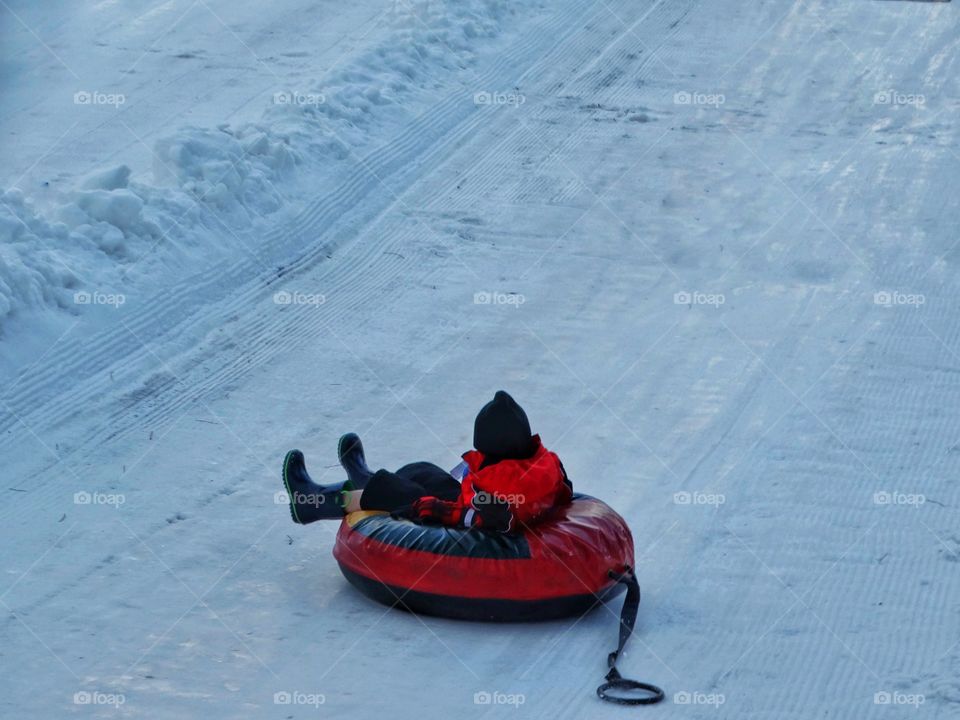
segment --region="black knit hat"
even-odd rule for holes
[[[475,420],[473,444],[475,448],[485,455],[500,459],[509,458],[522,459],[530,456],[533,446],[531,430],[528,419],[523,409],[507,392],[501,390],[496,392],[495,397],[480,410]]]

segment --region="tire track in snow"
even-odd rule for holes
[[[429,169],[428,161],[437,162],[444,158],[452,146],[487,122],[492,109],[475,107],[467,93],[450,95],[389,144],[369,154],[337,190],[306,209],[292,222],[263,239],[261,255],[275,255],[278,245],[288,249],[307,244],[308,250],[285,265],[285,276],[294,275],[326,257],[339,244],[327,229],[343,218],[343,208],[358,207],[358,198],[378,194],[383,182],[393,182],[395,174],[407,169],[415,157],[414,172],[408,172],[399,183],[408,185]],[[110,392],[116,383],[104,368],[118,368],[118,356],[133,370],[125,380],[135,382],[142,363],[150,357],[125,327],[117,327],[87,342],[80,340],[64,342],[57,356],[35,366],[18,380],[12,392],[3,399],[30,427],[50,428],[69,419],[90,406],[91,399]],[[233,291],[225,316],[242,308],[273,285],[274,273],[265,274],[246,256],[239,261],[201,278],[192,277],[171,288],[162,298],[148,303],[152,310],[126,322],[136,336],[152,338],[177,328],[178,333],[197,325],[210,321],[208,314],[196,315],[196,297],[222,297],[225,291]],[[479,77],[495,86],[506,73],[515,74],[516,66],[537,59],[537,51],[543,46],[557,45],[578,29],[575,21],[584,10],[572,3],[564,11],[552,17],[540,27],[534,43],[529,36],[499,57],[496,66]],[[383,208],[374,206],[353,223],[364,224]],[[0,427],[0,431],[8,430],[18,422],[9,416]],[[354,271],[345,262],[336,269],[347,275]],[[425,139],[433,139],[435,147],[425,155]],[[395,198],[380,196],[378,201],[393,205]],[[17,441],[5,433],[0,444],[5,440]]]

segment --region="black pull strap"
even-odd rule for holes
[[[616,667],[616,663],[634,629],[640,602],[640,590],[638,580],[629,566],[621,573],[610,571],[610,577],[628,586],[620,618],[618,649],[608,655],[608,664],[609,670],[605,678],[606,682],[597,688],[597,694],[603,701],[626,705],[642,705],[658,703],[664,699],[664,691],[655,685],[621,677]],[[614,694],[609,694],[609,690],[630,691],[638,690],[649,694],[637,697],[630,697]]]

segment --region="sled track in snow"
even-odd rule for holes
[[[136,429],[155,428],[170,416],[207,392],[231,383],[254,367],[264,364],[277,354],[292,348],[291,337],[301,342],[315,336],[329,326],[332,314],[340,315],[363,307],[370,299],[383,291],[384,286],[397,278],[405,278],[405,285],[418,277],[414,274],[419,258],[412,251],[423,232],[423,222],[404,227],[403,219],[381,218],[374,221],[388,223],[385,227],[377,227],[373,234],[386,239],[379,245],[362,246],[355,241],[347,251],[355,249],[363,255],[352,255],[350,261],[333,264],[328,274],[320,278],[322,289],[338,300],[330,304],[332,312],[287,312],[282,320],[278,318],[277,309],[268,305],[267,310],[245,325],[243,345],[251,349],[235,362],[196,383],[198,390],[193,396],[175,398],[172,410],[158,410],[141,420]],[[591,44],[582,38],[575,44],[576,54],[563,42],[565,35],[521,77],[526,77],[537,72],[556,74],[560,53],[567,57],[590,56]],[[478,126],[489,119],[485,116],[477,116],[431,151],[423,165],[432,169],[444,163],[449,155],[450,147],[470,136]],[[323,259],[327,246],[313,248],[309,255],[289,266],[284,275],[295,277]],[[513,61],[507,58],[492,75],[498,76],[512,67]],[[372,269],[376,272],[364,273],[362,283],[357,282],[357,268]],[[262,287],[251,291],[250,303],[262,295]],[[401,194],[390,206],[404,205]],[[114,418],[118,423],[123,419],[121,413]],[[283,287],[283,282],[275,282],[274,287]],[[512,149],[500,150],[512,156]],[[419,179],[420,175],[411,180],[411,184]],[[405,260],[395,259],[404,254]],[[437,235],[428,229],[428,235]],[[319,223],[327,222],[322,216]]]
[[[403,205],[403,193],[416,181],[444,163],[452,149],[495,120],[509,124],[509,114],[471,102],[473,90],[511,87],[528,77],[557,77],[551,88],[562,87],[562,77],[591,62],[596,54],[592,37],[581,29],[586,21],[615,32],[584,80],[606,71],[620,59],[610,48],[631,41],[638,51],[644,46],[654,52],[660,43],[676,34],[695,0],[681,4],[650,3],[639,12],[650,13],[645,29],[659,34],[643,44],[603,7],[572,5],[540,26],[534,43],[528,35],[486,71],[471,79],[474,86],[452,95],[421,116],[389,144],[369,154],[334,192],[310,205],[292,221],[269,234],[258,245],[259,261],[246,256],[218,272],[188,278],[145,305],[148,309],[88,341],[68,336],[50,356],[22,375],[3,401],[32,429],[46,432],[97,406],[97,400],[125,387],[125,401],[108,409],[109,415],[96,433],[65,452],[66,461],[87,446],[157,429],[209,394],[325,329],[333,316],[362,307],[395,277],[415,277],[420,256],[411,250],[425,231],[420,222],[404,228],[401,221],[387,220],[377,242],[365,243],[353,238],[388,209]],[[272,293],[284,288],[297,289],[296,279],[332,254],[337,255],[327,270],[310,279],[311,287],[335,299],[315,312],[283,312],[270,302]],[[181,337],[204,337],[200,347],[190,350],[185,367],[168,357],[172,373],[165,370],[149,348],[174,332]],[[243,322],[242,337],[213,338],[213,328],[231,326],[230,320],[253,307],[262,308]],[[8,448],[18,442],[18,418],[7,416],[0,425],[0,445]],[[246,349],[224,362],[216,354],[229,343]],[[200,313],[198,298],[208,305],[210,297],[222,299]],[[276,258],[292,255],[278,275]],[[498,148],[491,156],[511,152],[509,148]],[[497,175],[494,162],[489,175],[494,182]],[[595,89],[587,82],[586,93]]]
[[[566,66],[566,73],[545,83],[547,100],[555,101],[562,97],[581,98],[583,103],[598,103],[601,99],[613,103],[620,101],[625,94],[637,88],[617,87],[620,83],[608,83],[605,79],[625,75],[628,67],[631,80],[638,84],[658,74],[669,74],[658,58],[660,50],[684,30],[683,21],[697,4],[697,0],[686,0],[682,2],[662,3],[645,9],[637,15],[645,20],[641,26],[622,22],[605,9],[593,31],[599,34],[605,27],[602,23],[610,23],[614,31],[612,38],[600,53],[581,57],[566,49],[561,62],[569,62],[567,55],[574,55],[576,62]],[[555,138],[538,136],[543,130],[535,124],[550,118],[555,110],[546,103],[541,103],[530,115],[522,127],[519,123],[502,142],[510,147],[481,159],[481,164],[488,169],[471,175],[470,191],[457,197],[448,195],[437,199],[449,204],[463,205],[469,199],[492,195],[507,204],[522,203],[545,187],[536,180],[521,179],[503,188],[501,166],[496,162],[520,154],[520,148],[529,141],[537,144],[554,142]],[[573,132],[565,132],[546,162],[583,140],[593,120],[588,114]],[[579,184],[579,178],[571,178],[570,183],[560,191],[558,200],[562,200],[564,192],[575,191]],[[586,32],[580,40],[581,47],[589,41],[590,36]],[[610,86],[616,91],[611,95],[606,91]],[[564,174],[571,174],[571,168],[564,168]],[[531,134],[536,135],[537,140],[531,140]]]
[[[424,167],[424,138],[438,142],[426,157],[432,160],[443,157],[444,150],[483,122],[491,108],[474,107],[467,92],[449,97],[414,122],[390,143],[370,153],[338,188],[301,211],[293,221],[275,230],[260,242],[258,260],[246,256],[218,272],[189,277],[162,294],[163,303],[154,298],[146,305],[153,308],[90,341],[68,340],[59,345],[57,355],[31,368],[17,380],[13,392],[3,398],[14,410],[38,421],[51,420],[54,416],[26,410],[31,402],[44,404],[56,396],[60,401],[70,398],[64,408],[67,414],[85,405],[83,400],[111,387],[102,377],[97,387],[78,387],[79,382],[121,363],[116,358],[138,360],[147,355],[129,332],[153,339],[178,327],[189,331],[207,319],[206,314],[194,320],[198,297],[222,297],[232,288],[238,288],[219,311],[224,315],[244,307],[277,284],[277,273],[263,270],[283,264],[285,277],[304,270],[338,247],[330,236],[344,225],[357,227],[394,202],[392,195],[380,207],[368,208],[358,202],[383,182],[395,181],[404,167],[419,159],[418,168]],[[491,82],[502,76],[504,70],[521,61],[536,44],[527,42],[517,44],[513,52],[504,55],[497,66],[483,76]],[[553,35],[575,16],[572,8],[545,26],[540,40]],[[294,253],[286,263],[278,262],[277,251]],[[376,256],[383,248],[376,246],[363,249],[368,257]],[[83,397],[60,392],[72,385]],[[451,132],[458,122],[465,124],[457,135]],[[347,217],[343,208],[358,208]],[[344,274],[350,270],[337,267],[332,271]],[[409,185],[423,172],[406,179]],[[8,421],[0,430],[5,430],[12,424]],[[97,348],[89,353],[87,345]]]

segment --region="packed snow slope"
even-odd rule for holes
[[[342,2],[137,0],[129,3],[2,3],[4,192],[0,209],[0,464],[3,468],[0,711],[4,717],[258,718],[580,717],[803,718],[946,718],[960,716],[960,361],[957,110],[960,38],[956,3],[684,0]],[[486,626],[412,616],[371,604],[345,583],[330,555],[336,524],[295,527],[277,494],[283,452],[299,446],[320,481],[340,480],[334,448],[341,432],[359,431],[376,467],[426,459],[452,466],[470,445],[473,413],[500,387],[515,395],[580,490],[606,499],[633,527],[643,599],[638,630],[620,670],[665,686],[667,702],[638,711],[600,704],[594,694],[616,639],[616,604],[561,623]]]

